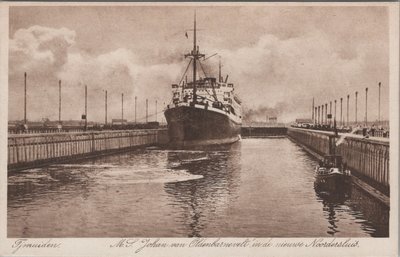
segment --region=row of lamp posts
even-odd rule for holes
[[[328,125],[332,125],[332,119],[337,119],[337,99],[334,100],[334,114],[332,118],[332,102],[331,100],[329,103],[329,114],[328,111],[328,103],[323,104],[319,106],[314,106],[314,100],[313,98],[312,111],[312,119],[315,124]],[[346,114],[346,123],[344,123],[343,118],[343,98],[340,98],[340,122],[338,121],[340,126],[345,126],[343,125],[349,126],[349,106],[350,96],[348,93],[347,97]],[[365,119],[364,121],[366,125],[368,122],[368,86],[365,90]],[[358,123],[357,117],[358,111],[357,106],[358,108],[358,90],[355,93],[355,123]],[[381,86],[381,81],[378,84],[379,89],[378,112],[378,122],[380,125],[380,108]]]
[[[27,128],[27,74],[25,71],[24,76],[24,127]],[[59,80],[59,113],[58,118],[59,126],[61,126],[61,114],[62,100],[61,95],[62,97],[61,90],[61,80]],[[85,85],[85,104],[84,113],[81,118],[86,121],[85,122],[85,131],[87,128],[87,85]],[[107,116],[108,112],[107,107],[108,109],[108,93],[106,89],[105,91],[105,125],[109,124],[108,123]],[[121,96],[121,122],[123,122],[124,118],[124,93],[122,93]],[[134,108],[134,122],[136,125],[137,121],[137,96],[135,96],[134,101],[135,99]],[[146,124],[148,121],[148,99],[146,99]],[[158,103],[156,99],[155,104],[155,109],[156,107],[155,116],[155,120],[157,121],[157,108]]]

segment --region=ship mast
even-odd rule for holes
[[[219,55],[219,77],[218,82],[221,82],[221,58]]]
[[[198,52],[196,48],[197,43],[196,40],[196,13],[195,11],[194,18],[194,30],[193,55],[194,59],[193,66],[193,101],[195,105],[197,102],[197,94],[196,77],[196,72],[197,56]]]
[[[185,57],[192,57],[193,59],[193,102],[194,104],[197,103],[197,89],[196,82],[197,64],[197,60],[201,58],[202,57],[204,58],[205,55],[200,53],[197,45],[196,36],[196,13],[195,11],[194,17],[194,21],[193,40],[193,49],[190,54],[185,54]]]

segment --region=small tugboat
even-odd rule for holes
[[[314,187],[316,191],[323,192],[327,194],[338,193],[345,193],[350,188],[351,182],[351,172],[347,169],[346,164],[342,162],[342,156],[338,155],[335,150],[336,146],[335,141],[336,136],[329,136],[329,154],[325,156],[323,160],[316,166],[315,170],[316,174],[315,178]]]

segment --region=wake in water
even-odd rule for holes
[[[101,174],[101,178],[99,180],[108,185],[113,184],[132,184],[155,183],[169,183],[187,181],[191,180],[200,179],[204,177],[201,175],[194,175],[187,172],[187,170],[180,170],[164,168],[150,168],[148,169],[136,170],[133,173],[131,169],[127,170],[126,169],[110,170],[105,173]]]
[[[204,178],[203,176],[190,174],[184,169],[175,169],[160,167],[126,166],[128,165],[121,166],[115,165],[93,164],[62,164],[60,165],[52,165],[51,168],[72,168],[80,171],[81,172],[90,174],[90,170],[94,169],[97,170],[101,169],[101,171],[96,174],[97,179],[103,183],[101,184],[131,184],[154,183],[168,183],[185,181]],[[69,170],[59,170],[59,172],[72,172]]]
[[[182,163],[188,163],[197,162],[201,161],[208,160],[210,159],[208,155],[207,156],[198,158],[188,159],[184,159],[182,160],[180,159],[181,164]]]
[[[117,165],[112,165],[106,164],[108,165],[96,164],[56,164],[54,165],[49,166],[52,167],[57,167],[74,168],[117,168],[122,167]]]

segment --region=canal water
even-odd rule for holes
[[[388,237],[389,210],[354,186],[344,196],[329,197],[314,190],[314,168],[317,162],[300,147],[285,137],[272,139],[245,139],[228,147],[191,151],[166,150],[154,147],[67,164],[59,164],[12,174],[8,178],[8,237],[233,237]]]

